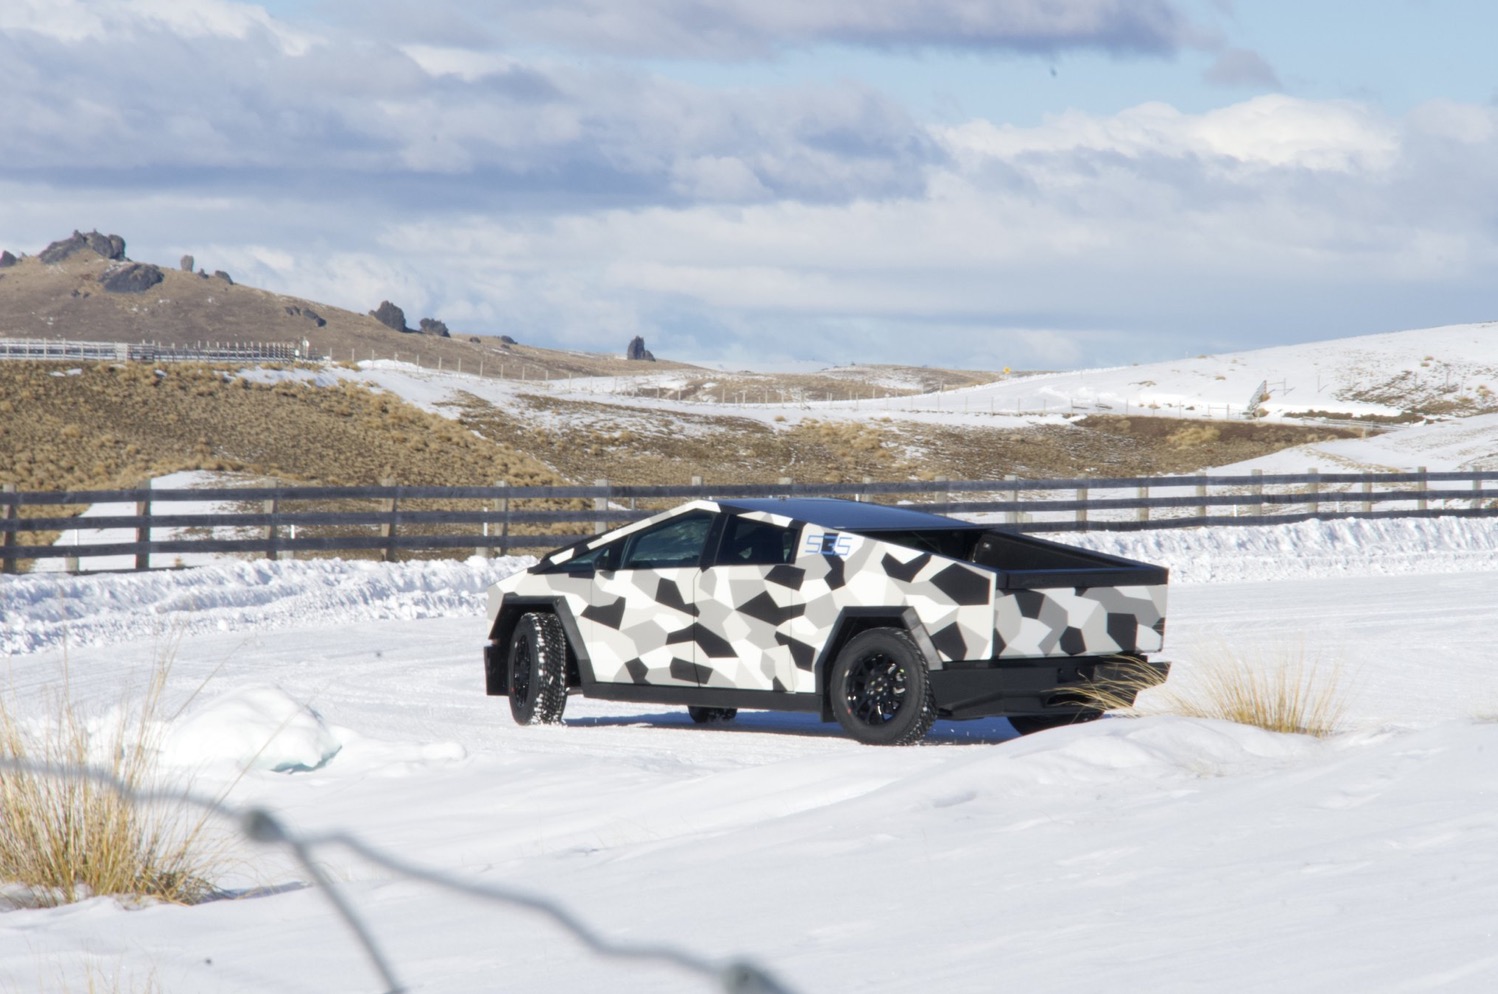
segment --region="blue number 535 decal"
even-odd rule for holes
[[[832,532],[820,533],[808,532],[805,538],[803,548],[803,554],[820,554],[826,556],[846,556],[852,551],[852,536],[840,533]]]

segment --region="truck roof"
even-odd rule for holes
[[[715,502],[726,509],[769,513],[784,516],[829,529],[857,532],[868,531],[957,530],[981,528],[977,525],[952,518],[901,507],[831,498],[755,498],[751,499],[719,499]]]

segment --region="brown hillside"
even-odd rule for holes
[[[134,486],[145,477],[190,469],[243,471],[277,480],[335,485],[372,485],[387,477],[410,485],[490,485],[502,480],[518,485],[562,482],[538,461],[504,444],[482,439],[450,420],[424,412],[395,397],[346,382],[328,388],[293,382],[253,383],[233,371],[192,364],[65,364],[34,362],[0,362],[0,482],[16,483],[20,490],[53,490]]]
[[[163,281],[139,294],[106,292],[98,280],[114,263],[87,247],[50,266],[34,255],[21,257],[15,265],[0,269],[0,338],[44,339],[189,345],[200,342],[309,342],[313,352],[341,361],[388,357],[454,368],[477,369],[482,359],[491,368],[496,362],[529,363],[533,375],[612,375],[694,367],[668,361],[638,362],[617,357],[504,344],[494,337],[482,337],[474,344],[460,328],[452,328],[452,338],[393,331],[370,316],[162,265]],[[306,315],[309,310],[327,323],[321,327]],[[407,323],[415,325],[419,316],[407,315]]]

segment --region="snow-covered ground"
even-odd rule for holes
[[[550,895],[615,942],[668,943],[714,959],[750,955],[796,991],[1223,990],[1489,991],[1498,975],[1498,724],[1491,628],[1498,611],[1498,530],[1486,522],[1373,522],[1090,536],[1082,540],[1173,568],[1167,654],[1183,689],[1227,654],[1270,666],[1298,656],[1339,669],[1351,701],[1345,733],[1324,741],[1181,717],[1115,718],[1018,740],[1004,720],[938,724],[928,744],[907,750],[860,747],[808,716],[748,713],[726,728],[694,727],[680,709],[571,700],[563,727],[519,728],[481,688],[482,590],[525,560],[418,563],[259,562],[137,575],[0,579],[8,692],[22,717],[44,713],[66,670],[74,697],[91,710],[117,707],[161,660],[173,663],[161,754],[167,766],[236,805],[266,805],[301,832],[349,830],[374,847],[475,883]],[[0,913],[0,990],[85,989],[86,975],[123,978],[118,988],[205,991],[380,991],[380,981],[307,876],[282,854],[247,844],[222,883],[255,895],[193,907],[126,908],[112,899]],[[403,879],[337,847],[316,854],[362,914],[410,991],[706,991],[713,985],[681,970],[593,958],[549,921]]]

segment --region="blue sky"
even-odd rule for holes
[[[170,262],[186,252],[251,284],[365,311],[386,299],[466,333],[502,333],[540,345],[618,352],[637,333],[656,354],[732,367],[869,361],[1028,368],[1109,365],[1498,317],[1498,74],[1488,49],[1498,33],[1498,6],[1465,0],[1237,0],[629,0],[368,0],[357,5],[316,0],[9,0],[0,12],[0,62],[9,68],[0,124],[11,141],[0,161],[0,248],[33,252],[77,227],[122,233],[134,258]]]

